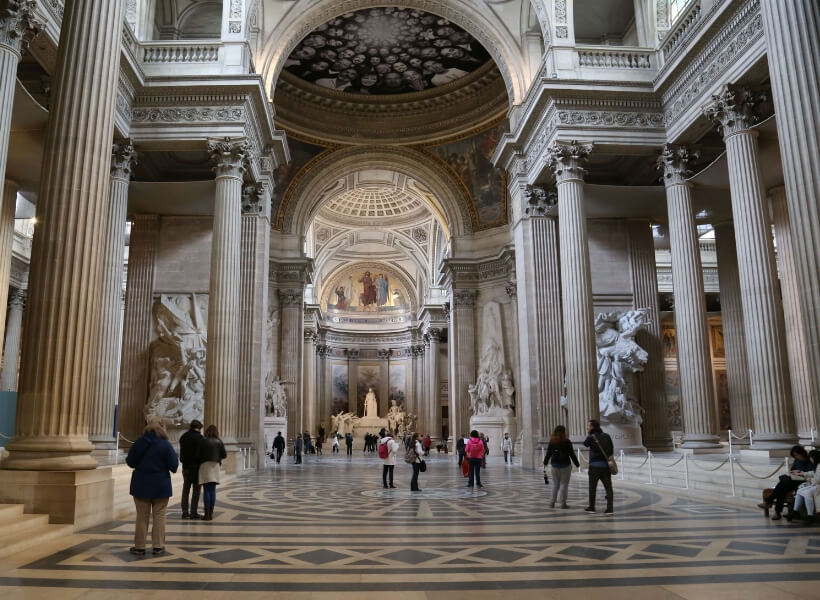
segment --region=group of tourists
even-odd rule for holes
[[[776,485],[758,506],[767,512],[774,506],[774,513],[771,520],[780,520],[783,516],[783,509],[788,499],[793,495],[793,503],[790,510],[786,513],[786,520],[792,521],[794,514],[802,514],[806,523],[812,523],[815,519],[815,512],[820,502],[820,469],[816,468],[820,461],[820,450],[807,451],[803,446],[794,445],[789,453],[793,461],[788,475],[781,475]]]
[[[401,448],[401,444],[383,428],[379,431],[378,446],[378,455],[383,464],[382,474],[383,488],[394,488],[394,470],[397,456]],[[412,466],[412,474],[410,484],[410,490],[414,492],[422,491],[418,483],[420,473],[426,471],[425,450],[419,433],[412,433],[405,442],[405,450],[404,461]]]
[[[141,437],[134,442],[126,458],[126,464],[133,469],[129,493],[135,498],[136,514],[134,546],[129,549],[132,554],[143,556],[146,552],[146,541],[149,522],[153,518],[151,537],[153,555],[165,553],[165,533],[167,505],[172,494],[171,473],[176,473],[181,462],[184,482],[181,503],[182,519],[213,521],[216,496],[216,486],[220,482],[221,464],[227,454],[215,425],[208,426],[203,436],[201,432],[203,425],[197,419],[190,423],[190,429],[180,437],[180,451],[178,455],[169,441],[167,433],[160,422],[152,422],[146,426]],[[203,514],[197,512],[201,487],[202,486]]]

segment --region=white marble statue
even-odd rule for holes
[[[647,308],[630,311],[597,314],[595,321],[597,355],[599,400],[601,420],[608,423],[640,425],[642,421],[642,410],[632,394],[634,373],[643,371],[648,359],[648,353],[636,343],[635,338],[638,332],[647,328],[649,316]]]
[[[378,404],[375,392],[371,386],[368,390],[365,398],[364,418],[374,418],[378,417]]]
[[[472,414],[477,415],[506,412],[512,410],[514,389],[510,371],[505,369],[505,365],[501,325],[500,308],[499,304],[495,302],[489,302],[484,306],[483,321],[483,332],[484,342],[480,360],[477,381],[467,387],[470,398]]]
[[[504,409],[512,410],[514,407],[514,401],[513,399],[515,391],[512,381],[511,371],[509,369],[505,369],[501,378],[501,385],[503,400],[502,404]]]
[[[387,413],[386,418],[388,422],[388,428],[390,432],[397,433],[401,424],[403,424],[406,414],[399,406],[395,400],[391,400],[391,405]]]
[[[288,382],[281,381],[279,376],[273,376],[270,372],[268,375],[268,381],[266,385],[265,408],[266,416],[273,417],[287,417],[287,403],[286,392],[283,384]]]
[[[204,391],[207,338],[207,321],[208,299],[207,295],[187,294],[163,294],[155,302],[152,310],[157,337],[150,346],[150,361],[151,369],[148,401],[145,408],[146,421],[159,420],[168,428],[184,429],[195,419],[202,420],[204,416]]]
[[[347,433],[353,433],[354,427],[359,420],[359,418],[353,412],[343,412],[331,417],[331,430],[337,432],[342,438]]]

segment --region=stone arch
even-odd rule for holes
[[[504,79],[511,105],[519,105],[528,89],[529,81],[518,41],[486,11],[481,11],[472,0],[403,0],[399,2],[380,0],[312,0],[310,7],[296,14],[291,10],[263,40],[261,55],[255,60],[264,79],[267,91],[272,99],[276,82],[287,58],[293,49],[312,31],[332,18],[355,10],[387,6],[398,6],[423,10],[451,20],[475,37],[488,51],[498,67]]]
[[[548,0],[528,0],[522,7],[522,11],[527,11],[522,14],[522,26],[526,27],[530,16],[534,14],[539,24],[545,47],[549,46],[551,38],[551,27],[549,13],[547,5]]]
[[[321,195],[328,185],[359,170],[365,165],[370,169],[379,169],[397,172],[417,180],[426,186],[434,198],[426,198],[429,207],[449,236],[461,236],[472,232],[471,201],[462,185],[441,165],[433,158],[416,149],[375,146],[351,147],[320,155],[293,181],[283,198],[277,218],[277,228],[285,232],[304,236],[325,198]]]

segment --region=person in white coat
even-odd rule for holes
[[[400,448],[400,444],[389,435],[384,428],[379,431],[380,438],[379,443],[379,455],[383,462],[383,471],[382,475],[384,488],[395,488],[394,483],[394,469],[396,461],[396,455]]]
[[[508,433],[505,433],[501,444],[501,448],[504,455],[504,459],[505,463],[509,462],[511,451],[512,453],[512,441]]]
[[[817,469],[811,474],[811,478],[800,485],[795,494],[794,508],[794,512],[798,512],[803,505],[805,505],[807,514],[807,521],[812,522],[816,510],[817,504],[820,503],[820,469]],[[809,453],[809,459],[812,464],[816,466],[820,463],[820,451],[814,450]]]

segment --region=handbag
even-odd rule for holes
[[[426,461],[422,460],[420,460],[419,465],[419,471],[422,472],[426,472]]]
[[[465,458],[462,462],[462,473],[465,478],[469,476],[469,463],[467,459]]]
[[[612,475],[618,474],[618,465],[613,456],[607,456],[597,436],[593,436],[595,440],[597,445],[601,452],[606,458],[609,469]]]
[[[544,481],[545,485],[549,485],[549,479],[548,475],[547,468],[545,465],[544,470]]]

